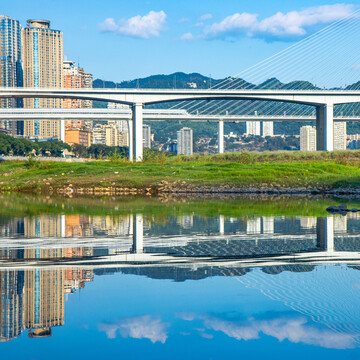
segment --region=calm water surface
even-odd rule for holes
[[[146,200],[136,199],[58,199],[0,195],[0,350],[2,359],[258,359],[359,359],[360,352],[360,214],[330,216],[323,210],[328,206],[342,201],[334,199],[280,198],[245,199],[237,198],[219,200],[209,199]],[[351,207],[360,205],[353,201]]]

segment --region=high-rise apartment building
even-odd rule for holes
[[[22,56],[21,27],[19,21],[11,19],[10,17],[4,15],[0,15],[0,87],[23,87],[23,81]],[[0,128],[10,131],[14,135],[21,132],[22,122],[18,122],[6,120],[0,120]],[[23,104],[22,99],[14,99],[11,98],[7,99],[0,99],[0,108],[7,108],[22,107]]]
[[[83,71],[84,87],[85,89],[89,89],[93,88],[93,75],[89,73],[84,73]],[[91,100],[83,100],[84,109],[85,108],[93,108],[93,101]]]
[[[311,126],[303,126],[300,130],[300,151],[317,151],[317,139],[316,128]],[[334,141],[333,146],[334,150],[346,150],[346,136],[347,138],[346,129],[346,122],[334,122]]]
[[[29,337],[44,337],[51,336],[52,327],[64,325],[64,272],[61,270],[35,269],[25,271],[24,298],[24,324],[29,330]],[[31,259],[46,258],[59,258],[63,257],[61,248],[54,250],[42,250],[37,252],[36,250],[25,250],[25,258]]]
[[[300,151],[304,151],[309,152],[316,151],[316,128],[311,126],[302,126],[300,130]]]
[[[130,108],[129,105],[122,104],[111,102],[109,102],[107,106],[110,109],[114,109],[129,110],[130,112]],[[120,121],[116,121],[117,126],[119,131],[122,132],[129,132],[128,125],[128,121],[124,120],[118,120]]]
[[[177,154],[180,155],[180,154],[187,155],[192,155],[193,153],[193,130],[190,128],[185,127],[178,131],[177,134]]]
[[[258,121],[247,121],[246,124],[246,135],[260,136],[265,137],[269,136],[273,137],[273,122],[271,121],[266,121],[262,122]]]
[[[272,137],[274,136],[274,132],[273,130],[274,126],[272,125],[275,124],[271,121],[263,121],[262,124],[262,137],[264,137],[264,138],[268,136]]]
[[[274,217],[262,217],[262,233],[265,234],[273,234],[274,232],[274,227],[275,221]]]
[[[84,73],[84,69],[76,66],[74,62],[65,60],[63,63],[63,87],[71,89],[79,89],[92,88],[92,74]],[[92,101],[88,100],[78,99],[63,99],[63,108],[92,108]],[[66,120],[65,123],[65,129],[74,130],[78,130],[86,128],[90,129],[92,127],[86,121],[82,120]]]
[[[63,87],[70,89],[79,89],[84,88],[84,83],[83,70],[76,66],[75,67],[75,62],[69,61],[63,61]],[[80,99],[63,99],[63,108],[84,108],[84,103],[83,105],[84,100]]]
[[[149,125],[145,125],[144,123],[143,128],[143,147],[146,148],[151,148],[151,127]]]
[[[346,150],[346,141],[347,135],[346,126],[346,122],[334,122],[334,150]]]
[[[50,29],[50,21],[42,20],[28,20],[26,28],[22,30],[23,49],[24,87],[63,88],[63,36],[61,31]],[[34,121],[24,121],[24,135],[29,137],[40,138],[55,138],[59,139],[63,137],[60,122],[53,120],[38,120]],[[42,99],[36,98],[34,99],[24,99],[24,106],[28,108],[56,108],[61,107],[61,99]]]
[[[246,223],[246,233],[249,234],[261,234],[261,217],[258,217],[254,219],[248,219]]]
[[[128,146],[128,133],[120,132],[115,125],[108,125],[104,126],[105,136],[105,145],[110,146]]]
[[[247,121],[246,124],[246,134],[249,135],[260,136],[261,134],[261,122],[259,121]]]
[[[110,120],[108,125],[102,125],[98,124],[93,127],[92,137],[93,139],[93,144],[103,144],[109,146],[116,146],[125,147],[129,145],[128,136],[128,132],[123,132],[119,131],[115,121],[110,123]]]
[[[24,276],[24,272],[17,270],[2,270],[0,273],[0,342],[8,341],[21,334],[23,327],[23,298]],[[17,250],[5,250],[8,254],[4,254],[4,250],[1,250],[1,258],[6,259],[13,258],[11,252],[17,252]]]

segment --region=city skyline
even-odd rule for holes
[[[28,19],[46,19],[51,21],[54,29],[62,31],[64,35],[64,57],[79,63],[97,78],[119,81],[132,79],[160,73],[168,74],[176,71],[191,72],[199,72],[217,78],[233,75],[270,56],[333,22],[343,18],[358,8],[352,1],[339,2],[335,1],[294,1],[288,4],[278,1],[268,4],[265,0],[249,3],[228,0],[219,4],[212,0],[206,2],[206,8],[202,1],[179,10],[177,4],[169,3],[162,0],[154,1],[137,1],[131,4],[108,1],[99,8],[94,1],[87,2],[85,9],[82,3],[71,4],[71,12],[66,1],[59,6],[41,0],[31,4],[24,4],[18,0],[7,4],[2,8],[2,13],[20,21],[23,27]],[[204,63],[204,54],[212,54],[207,57]]]

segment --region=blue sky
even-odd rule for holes
[[[30,2],[22,0],[13,0],[2,3],[1,10],[3,14],[19,20],[24,26],[27,19],[47,19],[51,21],[52,28],[62,30],[64,34],[64,54],[68,60],[76,61],[95,77],[116,81],[127,80],[154,74],[167,74],[178,71],[189,72],[197,72],[217,78],[233,75],[287,47],[317,30],[339,19],[357,9],[355,1],[307,0],[294,0],[290,1],[276,0],[221,0],[148,0],[105,0],[101,2],[92,0],[82,0],[74,1],[34,0]]]

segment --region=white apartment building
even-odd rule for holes
[[[334,150],[346,150],[346,141],[347,135],[346,126],[346,122],[334,122]]]
[[[266,137],[268,136],[273,137],[274,135],[274,123],[271,121],[265,121],[263,122],[262,123],[262,137]]]
[[[246,135],[250,135],[259,136],[261,135],[261,122],[259,121],[247,121],[246,124]]]
[[[311,152],[316,151],[316,128],[311,126],[302,126],[300,130],[300,151],[302,151]]]
[[[193,130],[190,128],[183,127],[180,131],[177,132],[177,154],[179,155],[183,154],[184,155],[192,155],[193,153]]]
[[[143,127],[143,147],[146,148],[151,148],[151,127],[148,125],[144,124]]]
[[[300,130],[300,151],[316,151],[317,149],[316,128],[311,126],[303,126]],[[346,140],[347,136],[346,127],[346,122],[334,122],[334,150],[346,150]]]

